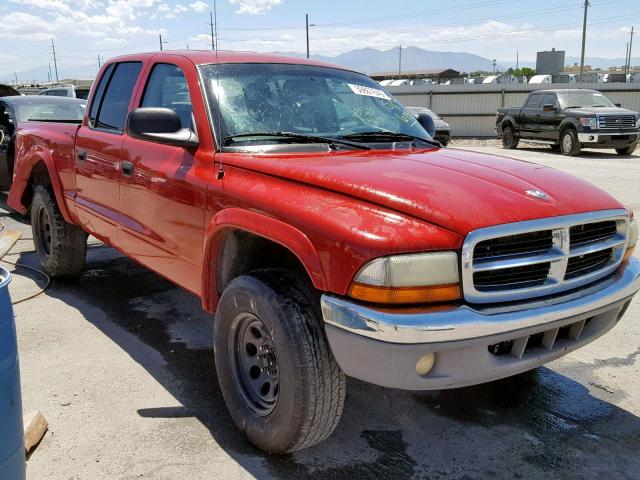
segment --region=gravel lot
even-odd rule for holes
[[[622,323],[598,341],[547,366],[510,379],[458,390],[420,393],[389,390],[350,380],[344,419],[331,439],[315,448],[287,456],[266,456],[252,448],[232,425],[216,382],[211,347],[212,319],[201,310],[198,299],[96,242],[90,249],[87,267],[80,280],[73,283],[55,282],[43,295],[15,306],[21,358],[24,410],[42,409],[51,428],[28,462],[29,479],[103,479],[330,478],[334,479],[457,478],[640,478],[640,302],[635,300]],[[611,151],[589,151],[577,158],[562,157],[545,147],[504,151],[493,141],[458,141],[452,147],[510,156],[547,165],[573,173],[604,188],[640,212],[640,156],[622,157]],[[11,286],[14,301],[38,290],[43,280],[20,268]],[[31,240],[20,241],[8,259],[35,265]],[[0,212],[6,228],[21,228],[28,238],[32,235],[24,219],[8,213],[5,206]]]

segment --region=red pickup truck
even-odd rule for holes
[[[31,123],[18,129],[16,169],[8,203],[22,214],[30,211],[35,247],[44,271],[55,278],[79,275],[85,261],[87,233],[93,235],[201,298],[204,309],[214,314],[214,352],[218,380],[231,417],[252,443],[269,452],[289,452],[311,446],[329,436],[339,422],[345,398],[345,374],[383,386],[412,390],[445,389],[489,381],[531,369],[591,342],[617,324],[640,285],[640,263],[630,255],[639,235],[632,212],[608,194],[573,176],[531,163],[451,149],[441,149],[414,116],[371,79],[354,71],[313,61],[248,53],[190,51],[141,54],[115,58],[103,66],[91,92],[82,124]]]

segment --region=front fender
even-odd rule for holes
[[[326,290],[326,278],[317,252],[314,246],[307,236],[295,227],[276,219],[254,212],[238,208],[228,208],[216,214],[207,228],[204,245],[202,291],[202,300],[204,309],[211,312],[216,308],[218,300],[218,294],[216,282],[216,270],[218,257],[225,232],[230,229],[239,229],[263,237],[279,244],[291,251],[300,261],[305,268],[314,286],[320,290]]]
[[[40,163],[44,165],[48,174],[57,203],[63,218],[70,223],[75,223],[71,216],[64,199],[62,184],[55,168],[54,162],[49,151],[40,145],[34,145],[30,150],[20,155],[20,160],[16,167],[13,181],[7,201],[9,206],[23,215],[27,213],[29,205],[24,205],[23,200],[25,191],[29,184],[32,172],[35,166]]]
[[[580,131],[581,128],[579,123],[577,119],[570,117],[563,119],[560,124],[557,132],[561,132],[564,128],[568,127],[572,127],[578,131]]]

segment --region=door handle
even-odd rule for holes
[[[127,176],[131,176],[133,175],[134,167],[133,163],[132,163],[128,161],[123,161],[121,165],[121,167],[123,175]]]
[[[82,161],[86,160],[87,154],[86,150],[82,149],[77,149],[77,152],[76,150],[78,160]]]

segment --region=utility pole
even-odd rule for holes
[[[100,70],[101,66],[101,60],[100,55],[99,53],[97,57],[98,61],[98,67]]]
[[[14,72],[15,78],[15,84],[17,87],[18,83],[18,79],[17,72]]]
[[[401,76],[402,64],[402,46],[400,43],[399,48],[399,57],[398,70],[398,74],[399,78]]]
[[[585,0],[584,3],[583,29],[582,36],[581,56],[580,71],[580,82],[583,83],[584,63],[586,35],[587,16],[589,4],[589,0]]]
[[[53,38],[52,37],[51,43],[52,41],[52,47],[53,57],[55,72],[56,83],[60,82],[59,81],[57,65],[57,61],[56,57],[55,46]]]
[[[634,27],[632,25],[631,29],[629,46],[628,55],[628,63],[627,61],[629,72],[631,69],[631,61],[632,47],[634,31]]]
[[[309,18],[308,14],[305,14],[306,26],[306,58],[309,59],[310,57],[309,38]]]
[[[160,51],[164,50],[163,49],[163,47],[162,34],[159,34],[159,41]]]
[[[517,51],[516,54],[516,70],[519,70],[519,51]]]
[[[497,72],[496,71],[496,59],[493,59],[492,61],[493,69],[493,73]]]
[[[214,27],[213,14],[210,10],[210,22],[208,25],[210,26],[211,46],[212,50],[215,50],[215,42]]]
[[[625,61],[624,65],[624,69],[625,75],[628,73],[628,69],[629,65],[628,62],[628,58],[629,42],[626,42]]]

